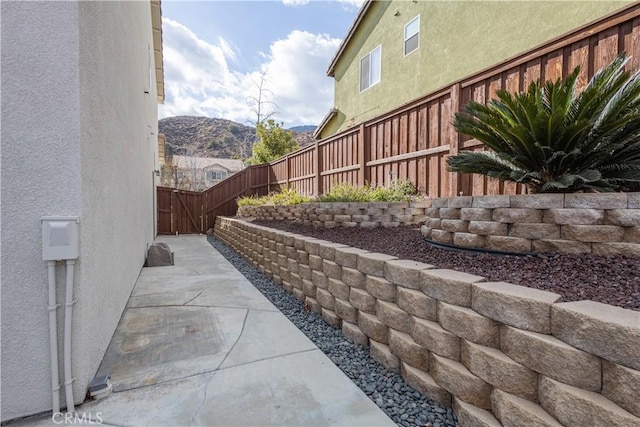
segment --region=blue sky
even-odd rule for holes
[[[251,97],[257,97],[257,83],[265,72],[265,97],[278,106],[273,117],[288,127],[309,124],[317,125],[333,104],[333,79],[325,75],[330,61],[354,19],[362,0],[323,1],[319,0],[206,1],[200,2],[164,0],[162,4],[166,102],[159,110],[160,118],[178,115],[199,115],[224,118],[244,123],[254,120]]]

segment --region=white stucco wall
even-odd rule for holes
[[[83,401],[87,384],[95,373],[119,320],[154,236],[154,163],[156,158],[157,110],[154,75],[149,86],[148,49],[153,50],[149,2],[1,2],[2,80],[1,180],[2,184],[1,235],[2,421],[51,410],[46,265],[41,259],[40,217],[44,215],[76,215],[80,217],[80,258],[76,269],[73,341],[74,396],[77,403]],[[63,267],[58,268],[58,301],[63,299]],[[63,309],[59,311],[60,333]],[[63,347],[59,341],[60,361]]]

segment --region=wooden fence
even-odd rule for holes
[[[235,199],[243,195],[264,194],[281,186],[292,187],[307,195],[321,194],[330,190],[334,184],[346,182],[359,185],[385,186],[396,180],[410,180],[422,192],[434,197],[445,197],[461,195],[519,194],[525,191],[523,186],[499,181],[482,176],[447,172],[446,159],[464,150],[484,150],[480,142],[458,134],[452,126],[452,118],[469,100],[485,103],[501,88],[513,92],[522,91],[534,80],[554,80],[568,75],[576,66],[580,66],[579,87],[584,87],[593,75],[623,51],[632,57],[628,67],[632,70],[640,70],[640,3],[635,3],[619,12],[609,15],[524,53],[454,83],[375,118],[285,156],[269,164],[253,166],[200,193],[201,205],[197,208],[196,196],[190,192],[158,188],[158,233],[203,232],[213,227],[216,215],[234,215],[237,209]],[[176,193],[171,198],[167,194],[167,190]]]
[[[327,191],[336,183],[347,182],[360,185],[367,183],[376,186],[386,185],[393,180],[410,180],[423,192],[435,197],[460,195],[513,194],[525,192],[523,186],[501,182],[481,176],[447,172],[446,159],[462,150],[484,150],[482,143],[457,134],[452,125],[453,116],[467,103],[472,100],[483,103],[492,98],[497,90],[504,89],[513,92],[521,91],[535,80],[552,80],[567,76],[577,65],[581,66],[579,85],[583,87],[597,70],[605,66],[621,52],[625,51],[632,56],[629,67],[634,70],[640,70],[640,5],[636,3],[625,9],[494,66],[463,79],[378,117],[292,153],[270,164],[274,183],[295,188],[304,194],[320,194]]]
[[[157,187],[158,219],[158,234],[177,234],[203,233],[214,226],[216,215],[234,216],[237,210],[236,199],[241,196],[256,195],[266,195],[270,188],[270,169],[268,163],[249,167],[202,192],[197,192],[164,187]]]

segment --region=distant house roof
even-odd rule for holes
[[[218,166],[230,172],[237,172],[244,169],[245,166],[242,160],[221,158],[195,157],[174,155],[173,158],[174,165],[180,168],[189,168],[204,169],[211,168],[215,166]]]
[[[372,5],[374,0],[367,0],[363,5],[359,11],[352,24],[348,31],[346,36],[340,45],[331,62],[327,71],[327,75],[330,77],[334,77],[335,68],[339,59],[357,30],[357,28]]]
[[[319,139],[322,131],[324,128],[329,122],[338,112],[337,108],[332,108],[325,116],[322,121],[314,131],[312,136],[316,139]]]

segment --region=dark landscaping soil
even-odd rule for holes
[[[458,252],[432,247],[425,242],[418,227],[407,226],[389,229],[381,228],[370,230],[355,228],[339,228],[327,229],[286,221],[255,221],[256,224],[290,232],[310,236],[367,250],[431,264],[441,268],[453,269],[484,277],[489,281],[502,281],[558,293],[564,302],[586,300],[591,300],[640,311],[640,259],[622,256],[608,257],[587,254],[579,255],[497,256],[484,253]]]

